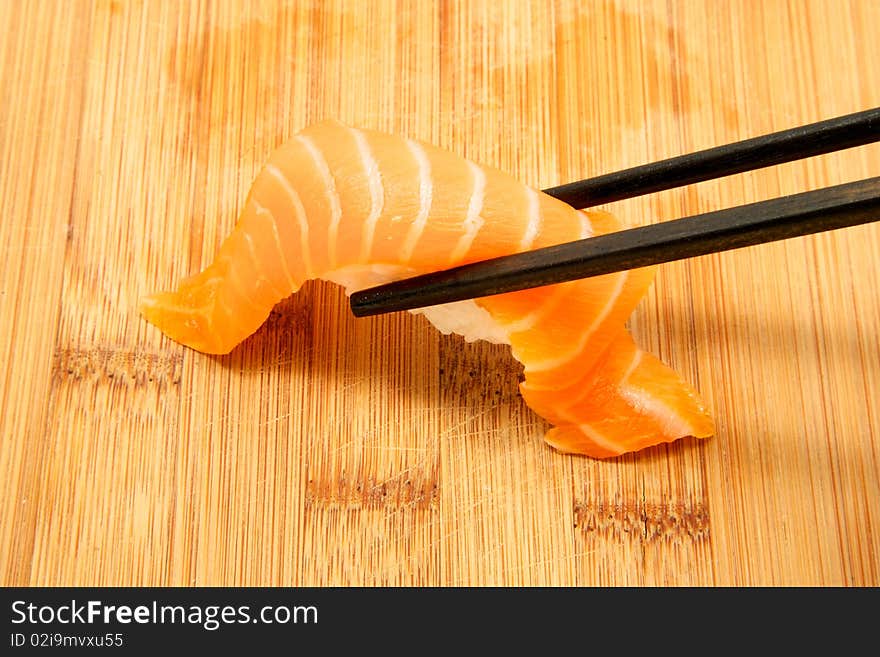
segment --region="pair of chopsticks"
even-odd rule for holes
[[[350,303],[353,314],[359,317],[411,309],[515,291],[636,268],[872,222],[880,219],[880,176],[858,181],[613,233],[483,261],[390,283],[351,294]],[[544,190],[544,192],[580,209],[880,141],[880,108],[868,110],[620,171]]]

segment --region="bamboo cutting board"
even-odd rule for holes
[[[875,0],[452,2],[34,2],[0,1],[0,431],[0,573],[6,585],[880,585],[880,225],[871,225],[665,265],[630,323],[637,340],[683,373],[703,394],[717,418],[717,434],[603,462],[557,454],[540,440],[547,426],[518,396],[519,368],[507,348],[441,336],[423,319],[406,314],[355,321],[339,288],[314,283],[278,307],[264,327],[228,357],[209,357],[173,344],[137,315],[137,299],[207,265],[230,230],[255,174],[276,146],[311,122],[330,117],[429,141],[543,187],[880,105],[880,4]],[[880,148],[876,145],[610,205],[628,225],[638,225],[878,175]]]

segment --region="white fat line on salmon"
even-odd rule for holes
[[[214,331],[209,331],[213,338],[212,345],[217,345],[220,338],[219,333],[224,325],[213,320],[217,315],[216,310],[218,306],[230,318],[234,317],[232,310],[222,297],[217,294],[215,285],[215,293],[208,302],[197,306],[182,305],[178,303],[168,302],[159,303],[154,297],[148,297],[141,300],[141,307],[150,309],[159,308],[162,313],[170,310],[184,316],[193,317],[199,317],[205,322],[214,327]],[[221,277],[214,277],[202,283],[203,287],[210,286],[216,283],[221,283],[226,280]],[[204,331],[196,319],[184,321],[188,327]]]
[[[558,307],[568,296],[572,288],[578,281],[571,281],[555,285],[551,294],[544,296],[538,308],[517,320],[504,325],[505,330],[511,334],[526,331],[532,328],[543,318]]]
[[[360,258],[360,262],[364,263],[368,262],[372,249],[376,225],[384,207],[384,190],[377,162],[373,156],[365,135],[360,131],[354,128],[349,128],[356,142],[368,181],[371,200],[371,208],[370,213],[363,225]]]
[[[230,282],[230,288],[236,291],[241,298],[249,305],[258,311],[263,312],[264,306],[258,303],[250,296],[247,293],[244,281],[237,275],[237,271],[234,267],[235,263],[231,260],[227,272],[226,280]],[[223,289],[222,287],[218,289],[218,293]]]
[[[652,417],[659,423],[665,436],[678,438],[693,434],[694,430],[690,423],[676,413],[661,400],[653,397],[647,392],[637,387],[620,385],[619,390],[620,395],[639,413]]]
[[[215,347],[221,344],[221,331],[224,331],[229,325],[216,320],[218,307],[231,321],[237,316],[230,305],[226,302],[221,293],[223,289],[222,287],[217,287],[212,299],[213,306],[211,308],[209,316],[203,315],[207,322],[209,317],[213,319],[210,322],[214,329],[208,333],[212,336],[212,345]]]
[[[256,201],[253,201],[257,216],[266,216],[270,221],[271,227],[271,231],[276,248],[279,254],[282,271],[292,291],[296,291],[299,287],[294,280],[291,273],[288,265],[287,258],[282,247],[276,219],[271,211]],[[283,296],[287,296],[288,293]]]
[[[236,275],[237,270],[234,267],[239,259],[233,258],[229,255],[229,250],[233,249],[233,240],[240,235],[236,230],[227,239],[222,248],[227,248],[226,253],[221,255],[215,260],[215,264],[220,265],[225,265],[224,274],[220,279],[220,283],[215,288],[215,298],[218,298],[218,294],[224,290],[230,290],[237,293],[237,295],[253,308],[262,312],[263,308],[258,304],[247,294],[246,289],[245,282]]]
[[[288,295],[280,290],[266,275],[267,273],[258,258],[253,240],[249,233],[243,230],[243,236],[247,244],[249,254],[254,266],[255,272],[257,275],[257,284],[262,281],[270,288],[279,299],[283,298]]]
[[[328,226],[328,250],[329,270],[337,268],[337,253],[338,231],[342,215],[340,198],[332,175],[326,160],[318,146],[307,136],[300,135],[295,138],[304,146],[310,155],[317,170],[322,180],[323,185],[327,193],[331,214]]]
[[[430,163],[424,150],[418,143],[408,139],[406,143],[418,165],[419,175],[419,211],[408,232],[401,251],[401,260],[406,263],[410,261],[416,245],[423,233],[427,224],[432,201],[433,189]]]
[[[618,384],[619,386],[623,386],[641,362],[643,357],[644,352],[636,347],[635,350],[634,355],[627,369],[621,378]]]
[[[580,239],[586,239],[594,235],[594,230],[591,223],[588,215],[584,211],[580,210],[578,212],[579,218],[580,216],[581,228]]]
[[[526,372],[538,372],[554,369],[577,357],[584,349],[593,335],[612,311],[623,290],[628,277],[628,272],[624,271],[617,275],[617,283],[608,301],[589,327],[581,336],[574,349],[556,358],[546,360],[528,364],[525,368]]]
[[[213,303],[221,308],[230,319],[235,317],[235,313],[231,306],[225,300],[222,295],[214,293]]]
[[[544,297],[537,309],[515,321],[505,325],[505,330],[511,334],[525,331],[531,329],[543,318],[558,307],[567,296],[573,286],[577,285],[580,281],[572,281],[556,285],[552,294]],[[578,211],[580,222],[579,239],[585,239],[592,236],[593,232],[589,219],[585,213]]]
[[[614,454],[621,454],[625,452],[625,448],[605,436],[592,425],[587,423],[572,425],[589,440],[599,447],[608,451]]]
[[[236,314],[225,300],[223,295],[224,291],[236,292],[244,301],[262,312],[263,308],[255,305],[250,299],[235,283],[236,279],[230,267],[226,267],[227,276],[215,276],[200,282],[199,287],[204,288],[212,288],[213,293],[208,301],[198,306],[183,305],[166,301],[160,304],[154,299],[148,298],[143,300],[142,304],[149,308],[158,307],[162,310],[170,309],[181,314],[189,316],[200,316],[214,328],[212,334],[214,338],[213,344],[219,344],[221,330],[225,328],[224,324],[216,320],[218,307],[231,319],[235,319]],[[225,261],[228,262],[230,258],[222,256],[215,261],[215,265]]]
[[[579,420],[576,413],[570,410],[575,407],[589,395],[593,391],[593,386],[589,385],[582,385],[579,393],[565,403],[558,406],[554,409],[560,418],[573,424],[578,424]],[[617,385],[622,391],[622,387],[632,374],[641,362],[644,354],[642,350],[635,348],[633,357],[630,362],[627,368]]]
[[[462,226],[464,233],[459,239],[450,256],[449,264],[459,263],[469,251],[477,235],[486,221],[480,215],[483,208],[486,183],[486,174],[481,167],[472,162],[467,162],[473,181],[473,187],[469,202],[466,216]]]
[[[272,164],[267,164],[265,170],[279,182],[289,198],[294,210],[300,230],[301,250],[304,268],[307,280],[316,277],[312,268],[309,240],[309,226],[304,207],[298,194],[292,186],[282,171],[276,166]]]
[[[531,188],[527,188],[528,200],[528,215],[529,219],[521,242],[519,246],[519,251],[526,251],[531,248],[540,230],[541,224],[540,201],[540,196],[538,191]]]

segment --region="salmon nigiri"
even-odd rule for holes
[[[431,271],[619,230],[621,224],[607,212],[577,210],[498,171],[424,143],[329,121],[310,126],[280,147],[255,179],[236,226],[209,267],[180,283],[177,291],[157,293],[142,300],[141,313],[174,340],[205,353],[226,354],[260,327],[276,303],[298,290],[306,280],[319,278],[343,285],[348,292]],[[523,398],[534,411],[556,426],[545,435],[545,441],[560,451],[607,458],[687,436],[706,437],[713,433],[713,422],[695,391],[677,373],[635,345],[624,324],[653,281],[652,267],[418,310],[441,331],[510,345],[514,357],[524,365]]]

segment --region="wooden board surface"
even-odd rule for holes
[[[875,0],[452,2],[33,2],[6,0],[0,11],[0,582],[21,585],[880,585],[880,224],[665,265],[630,323],[638,341],[678,369],[701,390],[717,417],[718,435],[704,442],[686,441],[605,462],[557,454],[541,442],[547,425],[524,405],[516,391],[520,369],[506,348],[441,336],[424,320],[407,314],[355,321],[338,287],[314,283],[280,306],[261,330],[228,357],[209,357],[173,344],[136,314],[137,299],[207,265],[232,226],[253,178],[275,146],[311,122],[329,117],[431,141],[542,187],[880,105],[880,3]],[[878,175],[880,148],[875,145],[609,206],[632,226]]]

